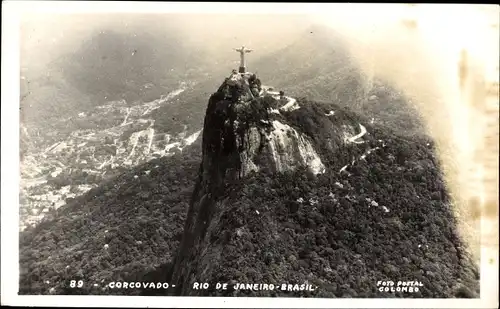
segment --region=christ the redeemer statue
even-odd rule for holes
[[[248,49],[243,46],[240,48],[234,50],[240,53],[240,62],[239,73],[244,73],[246,72],[245,57],[245,53],[248,53],[253,51],[252,49]]]

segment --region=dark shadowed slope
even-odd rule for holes
[[[199,130],[203,125],[203,120],[206,110],[206,104],[203,103],[206,99],[213,91],[213,89],[218,87],[217,83],[213,78],[205,81],[198,83],[193,87],[189,87],[174,100],[170,103],[160,107],[154,115],[155,123],[155,128],[160,131],[167,132],[171,134],[177,134],[187,129],[190,132]],[[219,75],[220,76],[228,72],[221,72]]]

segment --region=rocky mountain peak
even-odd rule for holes
[[[261,85],[259,80],[253,73],[234,73],[224,81],[217,91],[210,96],[204,121],[202,148],[202,161],[196,186],[192,198],[186,222],[183,241],[174,268],[173,279],[177,284],[179,291],[188,285],[195,263],[192,263],[203,245],[205,234],[220,203],[224,198],[223,193],[227,186],[236,183],[254,173],[276,174],[304,170],[313,177],[324,173],[326,169],[318,150],[318,136],[313,135],[311,129],[330,132],[320,137],[325,148],[332,150],[357,138],[355,124],[349,116],[339,118],[339,122],[334,127],[331,119],[336,112],[308,104],[303,108],[297,99],[285,95],[284,91],[276,91],[270,87]],[[306,118],[306,123],[300,123]]]
[[[277,92],[269,87],[258,85],[253,89],[251,77],[256,75],[238,73],[236,78],[232,77],[233,84],[227,80],[222,84],[218,91],[210,97],[205,119],[203,141],[203,167],[208,171],[215,161],[219,167],[228,171],[231,178],[244,177],[250,173],[262,171],[274,173],[294,170],[298,167],[307,167],[312,173],[316,174],[324,172],[324,166],[320,159],[311,142],[311,138],[288,124],[284,114],[300,108],[295,98],[285,96],[283,92]],[[226,163],[221,167],[221,161]]]

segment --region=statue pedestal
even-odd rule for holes
[[[246,67],[244,67],[240,66],[239,69],[239,73],[245,73],[246,71]]]

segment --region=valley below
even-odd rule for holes
[[[155,120],[152,115],[155,110],[178,99],[179,95],[195,83],[182,82],[178,88],[154,101],[128,106],[124,100],[111,102],[97,107],[92,111],[79,113],[76,120],[82,123],[102,122],[106,125],[86,129],[84,128],[69,132],[55,141],[51,140],[48,147],[34,147],[23,156],[20,163],[20,227],[21,231],[40,222],[49,213],[54,212],[71,200],[98,186],[102,181],[117,175],[125,170],[155,158],[172,156],[194,142],[200,134],[201,129],[189,135],[186,125],[181,133],[173,135],[155,129]],[[46,135],[40,134],[34,138],[38,140],[51,136],[50,131]],[[24,136],[30,139],[27,128],[22,127]],[[64,127],[64,120],[60,124]]]

